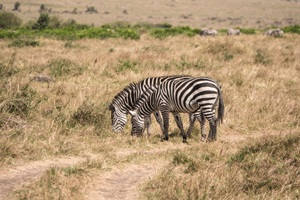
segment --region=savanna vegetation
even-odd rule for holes
[[[286,33],[281,37],[264,37],[259,30],[241,29],[246,34],[230,37],[223,34],[213,37],[199,37],[199,29],[193,29],[185,26],[172,28],[167,24],[130,25],[122,23],[107,24],[97,28],[74,23],[51,27],[51,18],[43,17],[31,26],[0,30],[0,130],[0,167],[7,168],[38,160],[72,156],[84,157],[87,161],[65,168],[51,167],[39,179],[34,180],[13,192],[12,196],[21,199],[82,199],[86,197],[87,187],[96,175],[131,164],[148,164],[155,163],[162,167],[151,178],[140,185],[140,199],[243,199],[247,198],[260,199],[299,199],[300,161],[299,155],[300,99],[300,45],[299,26],[284,27]],[[153,121],[151,136],[135,137],[130,136],[131,126],[129,120],[121,133],[112,133],[110,115],[108,107],[115,95],[127,85],[133,81],[137,82],[147,77],[169,75],[176,74],[212,77],[221,84],[225,102],[225,121],[218,129],[218,142],[201,143],[200,128],[196,125],[188,141],[189,145],[183,144],[176,123],[171,119],[170,130],[171,134],[169,142],[160,142],[161,131],[157,123]],[[186,130],[188,123],[188,116],[184,115],[183,119]]]

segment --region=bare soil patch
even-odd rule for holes
[[[153,163],[146,164],[144,163],[140,165],[132,164],[126,165],[121,168],[115,168],[106,172],[99,174],[95,175],[92,182],[91,182],[86,191],[87,193],[87,199],[112,199],[116,200],[121,199],[138,199],[139,195],[138,190],[139,189],[138,185],[152,176],[159,169],[161,164],[157,165]]]
[[[84,160],[83,158],[79,158],[73,157],[71,158],[59,159],[51,160],[47,160],[31,162],[24,165],[13,168],[10,168],[2,169],[0,173],[0,199],[10,199],[13,197],[7,197],[11,192],[15,190],[23,184],[29,181],[30,180],[38,178],[41,175],[47,170],[50,166],[65,167],[72,165],[73,165]]]

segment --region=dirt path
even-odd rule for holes
[[[154,175],[168,163],[166,162],[158,161],[153,163],[133,164],[126,164],[110,169],[112,170],[98,172],[92,176],[93,178],[89,184],[85,189],[86,199],[116,199],[114,200],[123,199],[137,199],[139,195],[139,185],[148,178]],[[0,199],[7,199],[7,195],[28,181],[37,178],[44,173],[51,166],[66,167],[84,161],[84,158],[78,158],[74,158],[38,161],[32,162],[22,166],[8,169],[2,169],[0,173]],[[248,135],[236,133],[229,133],[220,138],[219,139],[218,144],[212,144],[220,147],[221,149],[225,144],[222,143],[231,143],[231,151],[235,152],[236,148],[235,144],[248,139],[261,137],[266,135],[285,134],[291,133],[296,131],[285,130],[287,131],[266,131],[259,134]],[[146,153],[154,153],[177,149],[188,148],[187,144],[174,144],[170,143],[169,145],[163,148],[150,151],[148,150],[142,152]],[[116,156],[126,156],[138,152],[133,150],[134,151],[120,152],[116,152]]]
[[[51,166],[66,167],[81,162],[85,160],[84,158],[80,158],[72,157],[74,158],[62,159],[48,160],[40,161],[36,161],[20,166],[13,168],[7,168],[1,169],[0,176],[0,199],[8,199],[7,196],[9,194],[13,191],[15,190],[23,184],[32,179],[34,179],[45,173],[47,169]]]
[[[155,165],[155,167],[152,163],[148,165],[144,164],[138,165],[129,164],[120,169],[121,168],[115,168],[109,171],[96,175],[93,180],[88,187],[86,191],[86,199],[92,199],[90,200],[99,199],[103,199],[108,200],[112,199],[117,200],[127,200],[138,199],[139,192],[138,191],[139,187],[137,186],[144,181],[156,172],[161,166]]]

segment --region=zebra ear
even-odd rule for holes
[[[132,111],[130,110],[128,111],[131,116],[135,116],[136,115],[136,111]]]

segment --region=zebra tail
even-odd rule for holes
[[[224,107],[224,102],[222,94],[222,92],[220,89],[219,94],[219,102],[218,113],[217,124],[221,125],[219,124],[223,123],[224,115],[225,105]]]

